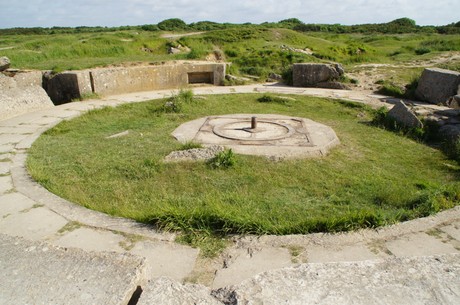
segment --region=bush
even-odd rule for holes
[[[174,112],[175,113],[181,112],[183,104],[189,104],[193,102],[194,101],[193,97],[194,95],[192,90],[187,90],[181,89],[178,94],[171,96],[167,101],[162,108],[162,111],[168,113]]]
[[[215,155],[215,157],[208,161],[209,166],[215,169],[227,169],[233,167],[236,163],[236,157],[235,155],[231,149],[227,149]]]
[[[404,89],[389,81],[383,80],[384,81],[379,81],[375,83],[381,85],[381,87],[378,91],[378,93],[390,96],[399,97],[404,97],[405,93]]]
[[[264,94],[263,96],[257,99],[259,101],[257,102],[266,103],[272,103],[287,104],[289,101],[289,99],[277,96],[267,95],[269,94]]]
[[[460,138],[459,138],[455,140],[446,141],[443,146],[443,148],[448,157],[455,160],[460,163]]]
[[[431,52],[431,49],[425,47],[421,47],[416,49],[415,50],[415,54],[417,55],[421,55],[426,54]]]
[[[292,66],[283,71],[281,75],[282,75],[282,78],[285,84],[291,86],[293,85],[293,73]]]
[[[159,29],[166,31],[184,30],[188,28],[187,24],[182,20],[177,18],[173,18],[171,19],[167,19],[162,21],[157,25]]]

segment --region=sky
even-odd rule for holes
[[[242,23],[248,22],[252,23],[275,22],[289,18],[297,18],[306,23],[318,23],[333,24],[338,23],[346,25],[370,23],[385,23],[398,18],[407,17],[415,20],[418,25],[444,25],[460,21],[460,0],[302,0],[123,0],[0,0],[1,13],[0,22],[0,28],[22,27],[85,26],[112,26],[156,24],[163,20],[171,18],[179,18],[188,23],[203,21]]]

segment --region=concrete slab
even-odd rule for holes
[[[307,252],[308,262],[311,263],[339,262],[347,262],[356,261],[371,260],[380,258],[370,250],[367,246],[360,244],[348,246],[338,249],[334,249],[317,246],[311,246],[307,248]]]
[[[458,222],[456,222],[447,226],[441,227],[440,230],[450,235],[450,236],[458,241],[460,241],[460,221]]]
[[[138,241],[130,253],[144,257],[145,257],[147,264],[146,276],[150,279],[165,276],[180,281],[186,278],[192,271],[200,250],[172,243],[145,241]]]
[[[17,150],[24,149],[29,149],[35,141],[39,138],[41,134],[40,132],[36,132],[35,134],[29,136],[18,143],[15,147]],[[37,128],[37,130],[40,130],[44,128],[42,128]],[[47,129],[46,127],[43,129]]]
[[[13,184],[11,176],[0,176],[0,195],[10,191],[13,190]]]
[[[28,135],[20,134],[0,134],[0,145],[14,144],[19,143],[19,142],[27,137],[28,137]]]
[[[13,151],[14,149],[14,145],[12,144],[0,144],[0,154],[9,153]]]
[[[128,254],[106,253],[89,253],[76,249],[62,249],[43,243],[31,242],[18,238],[14,238],[0,234],[0,285],[0,304],[108,304],[123,305],[127,304],[136,289],[143,281],[142,274],[144,267],[142,259]]]
[[[447,256],[411,258],[394,258],[382,261],[349,262],[318,264],[307,264],[292,268],[285,268],[260,274],[242,283],[236,287],[221,291],[219,295],[225,300],[233,300],[232,304],[300,304],[304,305],[313,304],[406,304],[410,305],[427,304],[460,304],[460,257],[456,255],[445,255]]]
[[[425,233],[417,233],[413,234],[407,234],[395,240],[387,242],[385,245],[390,252],[393,254],[400,257],[407,256],[424,256],[441,254],[452,253],[460,253],[460,251],[455,249],[452,245],[445,243],[434,237],[430,236]]]
[[[74,247],[82,249],[88,251],[107,251],[124,252],[124,250],[119,244],[125,240],[125,238],[118,234],[113,233],[109,231],[104,231],[87,228],[78,228],[74,230],[69,232],[63,232],[64,235],[58,239],[52,242],[55,245],[63,247]]]
[[[0,127],[0,134],[30,134],[35,132],[36,131],[36,127],[35,126],[25,125],[16,125],[18,126],[10,127]]]
[[[31,208],[34,206],[35,202],[27,197],[26,197],[19,193],[13,193],[0,196],[0,223],[2,218],[5,218]]]
[[[6,175],[10,173],[10,168],[12,164],[11,162],[1,162],[0,160],[0,175]],[[1,155],[0,158],[1,160]]]
[[[175,281],[165,277],[161,277],[153,281],[150,281],[146,287],[143,287],[143,292],[137,304],[140,305],[150,305],[154,304],[169,305],[185,304],[208,305],[223,305],[224,303],[218,301],[218,300],[211,296],[211,292],[209,288],[199,285],[195,285],[189,284],[183,285]]]
[[[46,208],[38,207],[21,213],[14,214],[0,220],[0,232],[6,234],[13,236],[18,236],[33,240],[40,240],[52,236],[60,229],[67,224],[67,220],[51,211]]]
[[[259,273],[271,270],[295,265],[291,261],[291,255],[287,249],[279,248],[263,248],[262,250],[248,254],[248,249],[237,249],[231,254],[232,258],[232,262],[226,268],[218,270],[212,286],[213,289],[220,288],[231,285],[235,285]]]
[[[41,117],[29,122],[28,124],[41,125],[50,125],[55,124],[61,121],[62,121],[62,119],[57,117],[51,116],[43,116]],[[54,115],[54,112],[53,113]]]

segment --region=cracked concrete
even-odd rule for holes
[[[336,234],[318,234],[287,236],[237,236],[221,256],[210,261],[199,257],[199,250],[173,242],[176,234],[158,231],[126,219],[116,218],[75,205],[49,192],[30,179],[25,168],[27,150],[41,133],[64,119],[69,119],[91,109],[159,98],[171,95],[170,90],[119,95],[92,101],[70,103],[0,121],[0,232],[1,240],[0,265],[4,271],[0,276],[0,303],[126,304],[138,285],[145,288],[138,304],[152,304],[161,299],[163,304],[186,303],[201,300],[199,304],[279,303],[283,300],[267,293],[265,283],[271,281],[276,284],[275,295],[292,297],[286,301],[294,305],[299,294],[289,292],[313,277],[313,270],[328,270],[331,277],[317,278],[317,290],[298,300],[299,304],[339,300],[344,303],[364,304],[371,301],[368,291],[377,291],[380,286],[388,284],[394,297],[390,298],[390,293],[377,294],[380,302],[416,304],[435,299],[440,304],[460,303],[460,295],[458,291],[460,240],[460,207],[432,216],[378,229]],[[369,93],[311,88],[295,88],[261,85],[235,87],[194,87],[195,94],[251,93],[256,92],[290,93],[353,100],[377,107],[382,106],[381,97]],[[365,273],[373,268],[382,272],[384,278],[365,282]],[[427,271],[422,278],[407,272],[404,263]],[[320,287],[328,287],[330,296],[340,294],[340,298],[314,298],[315,293],[328,293]],[[338,286],[348,278],[339,274],[346,275],[355,282],[348,290]],[[201,280],[209,287],[180,284],[186,281]],[[252,291],[256,282],[260,291],[238,299],[244,291]],[[82,285],[84,279],[98,282],[100,286]],[[430,275],[429,271],[436,271],[439,266],[451,270]],[[410,283],[414,292],[407,295],[406,282]],[[450,292],[441,287],[447,282]],[[80,290],[76,294],[74,289],[77,282]],[[24,251],[34,247],[40,251]],[[357,294],[359,290],[365,291],[366,295]],[[282,280],[288,273],[289,279]]]

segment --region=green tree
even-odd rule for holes
[[[162,30],[166,31],[183,30],[188,28],[187,24],[182,20],[177,18],[171,18],[173,19],[168,19],[164,20],[159,23],[158,24],[158,28]]]

